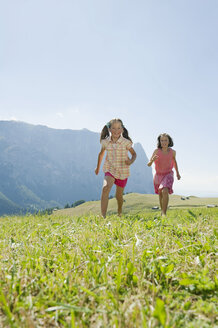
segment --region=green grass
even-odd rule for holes
[[[124,196],[124,203],[123,212],[126,214],[138,214],[147,211],[151,211],[153,206],[159,206],[158,196],[153,194],[145,194],[131,193]],[[185,208],[200,207],[204,207],[208,204],[213,204],[218,206],[218,198],[205,198],[190,196],[189,199],[182,200],[181,196],[175,195],[170,195],[169,205],[171,209],[176,208]],[[90,201],[74,208],[64,209],[56,211],[52,214],[59,216],[60,215],[73,216],[77,216],[95,214],[100,214],[100,201]],[[115,214],[117,210],[117,203],[115,197],[109,201],[108,214]]]
[[[217,227],[218,209],[175,209],[170,211],[167,218],[162,219],[154,212],[146,212],[139,214],[125,215],[121,218],[112,215],[104,219],[97,215],[76,217],[54,216],[5,217],[0,219],[0,256],[1,260],[0,281],[0,327],[123,327],[127,328],[144,327],[173,327],[204,328],[217,326],[217,289],[218,285],[217,274]]]

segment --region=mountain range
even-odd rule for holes
[[[62,207],[67,203],[71,204],[78,200],[96,200],[100,198],[101,190],[103,179],[103,171],[96,177],[94,170],[96,166],[98,154],[100,150],[99,133],[93,132],[86,129],[81,130],[59,129],[55,129],[40,125],[34,125],[22,122],[12,121],[0,121],[0,215],[19,213],[25,209],[31,212],[38,210],[57,206]],[[137,159],[130,169],[131,174],[124,192],[153,193],[152,173],[151,169],[146,164],[148,159],[144,150],[140,143],[135,143],[134,148],[137,154]]]

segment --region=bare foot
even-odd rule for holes
[[[164,217],[166,217],[166,213],[161,212],[161,216]]]

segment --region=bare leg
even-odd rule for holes
[[[162,202],[163,204],[163,199],[162,190],[160,190],[159,195],[159,201],[161,210],[161,214],[162,216],[163,207]]]
[[[169,195],[168,188],[163,188],[162,193],[162,214],[165,215],[166,215],[168,205],[169,199]]]
[[[103,217],[105,218],[106,216],[108,204],[108,200],[110,191],[114,183],[115,179],[113,177],[109,176],[105,176],[104,179],[102,191],[101,198],[101,212]]]
[[[116,196],[118,207],[118,214],[120,217],[122,213],[123,197],[123,192],[124,188],[117,186],[116,187]]]

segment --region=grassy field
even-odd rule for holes
[[[123,212],[126,214],[138,214],[142,212],[149,211],[155,206],[159,206],[158,195],[146,194],[131,193],[124,196],[124,203]],[[169,205],[171,209],[178,208],[204,207],[209,204],[218,205],[218,198],[203,198],[192,196],[182,201],[181,196],[175,195],[171,195]],[[64,209],[59,210],[52,213],[57,216],[61,215],[72,216],[77,216],[95,214],[100,214],[100,201],[90,201],[74,208]],[[115,214],[117,210],[117,206],[116,199],[114,198],[109,201],[108,214]]]
[[[218,327],[217,310],[217,289],[218,285],[217,274],[217,228],[218,208],[194,209],[175,209],[170,211],[167,218],[161,219],[157,213],[149,212],[127,215],[120,218],[114,215],[108,216],[105,220],[97,215],[75,217],[59,216],[43,216],[5,217],[0,219],[0,256],[1,260],[0,281],[0,327],[20,327],[24,328],[43,327],[123,327],[127,328],[144,327],[154,328],[158,327],[173,328],[185,327],[192,328]]]

